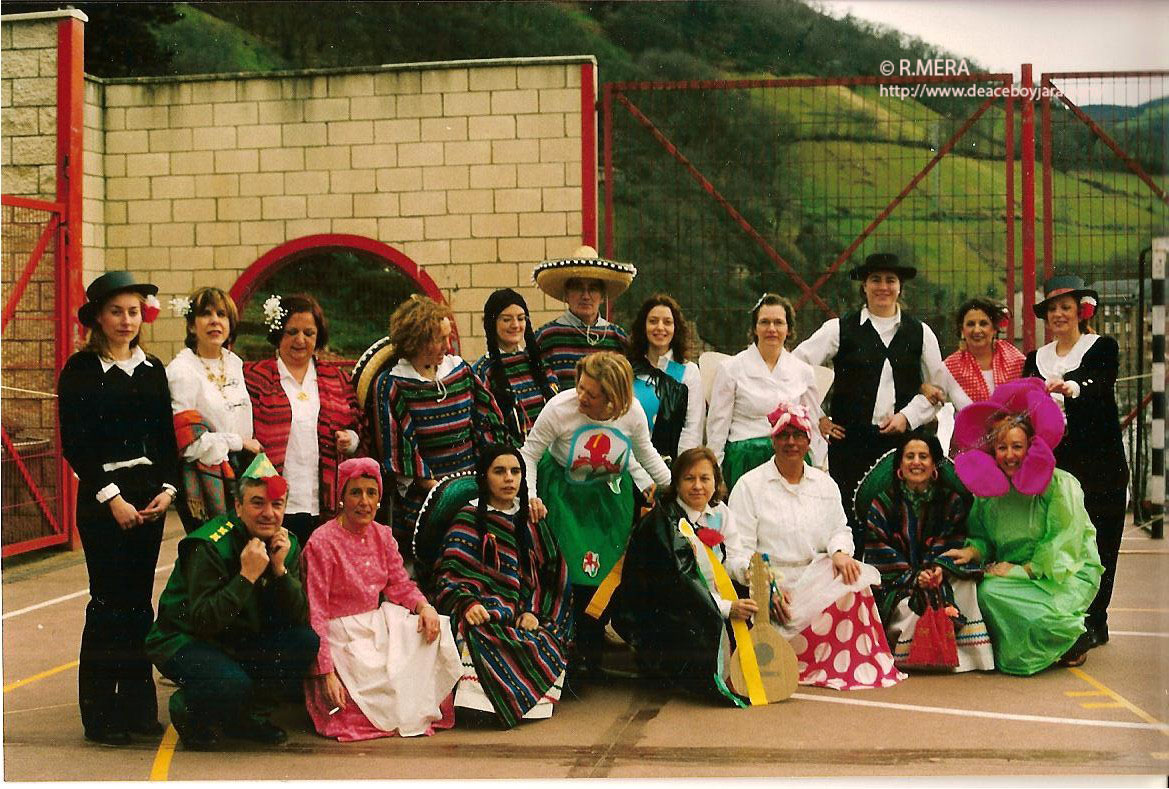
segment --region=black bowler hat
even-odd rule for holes
[[[122,270],[108,272],[98,277],[86,289],[87,302],[78,309],[78,319],[82,325],[92,328],[95,324],[96,316],[104,302],[118,293],[128,291],[136,292],[145,297],[156,295],[159,287],[149,283],[138,283],[131,272]]]
[[[1085,299],[1089,300],[1094,308],[1099,298],[1098,292],[1087,287],[1083,279],[1075,275],[1058,275],[1047,280],[1044,284],[1044,299],[1033,305],[1032,309],[1037,318],[1046,320],[1048,304],[1054,299],[1066,295],[1073,296],[1078,302]],[[1082,317],[1088,318],[1090,314]]]
[[[866,256],[864,264],[853,268],[850,272],[850,280],[863,281],[872,273],[878,271],[888,271],[896,274],[902,281],[913,279],[916,275],[917,271],[915,267],[905,266],[900,265],[898,257],[892,253],[874,253]]]

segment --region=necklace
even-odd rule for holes
[[[601,342],[604,336],[599,331],[595,334],[593,333],[592,326],[576,326],[577,330],[584,335],[586,342],[590,347],[595,346]]]
[[[308,401],[310,398],[309,394],[306,391],[302,390],[297,393],[297,399],[301,401]]]
[[[225,363],[222,356],[219,358],[218,371],[214,370],[207,360],[196,354],[205,370],[208,380],[217,388],[221,395],[225,395],[225,390],[227,383],[227,379],[225,367]]]

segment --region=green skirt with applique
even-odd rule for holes
[[[722,466],[723,477],[728,493],[741,476],[768,461],[774,456],[774,450],[769,436],[728,442],[725,447],[724,458]]]
[[[564,468],[546,451],[539,464],[537,482],[539,496],[548,510],[546,521],[567,563],[571,584],[595,587],[599,585],[625,551],[632,525],[634,508],[633,479],[627,470],[617,477],[616,493],[608,481],[600,480],[581,483],[568,480]]]

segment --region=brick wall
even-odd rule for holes
[[[86,184],[87,256],[104,258],[98,266],[87,265],[87,282],[101,267],[130,269],[159,285],[163,300],[206,283],[229,289],[243,270],[274,247],[302,236],[333,233],[366,236],[396,248],[420,265],[437,284],[456,311],[463,355],[474,360],[482,351],[481,304],[494,287],[518,287],[540,323],[562,309],[529,284],[533,263],[574,251],[582,236],[581,74],[591,56],[395,66],[353,71],[284,73],[276,76],[92,81],[87,85]],[[164,316],[144,335],[153,351],[167,358],[181,347],[183,321]]]

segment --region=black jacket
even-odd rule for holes
[[[1125,456],[1114,388],[1118,371],[1118,346],[1116,340],[1100,335],[1083,357],[1080,366],[1066,373],[1063,379],[1076,382],[1080,387],[1079,397],[1065,399],[1067,426],[1064,438],[1054,450],[1057,466],[1073,474],[1085,491],[1099,492],[1124,487],[1128,479],[1128,468]],[[1043,377],[1036,366],[1036,351],[1031,351],[1026,358],[1022,373],[1024,377]]]

